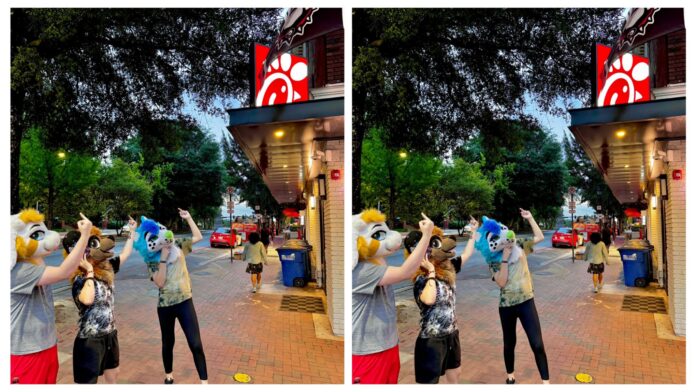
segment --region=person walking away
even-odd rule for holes
[[[595,232],[590,235],[590,243],[586,246],[584,259],[590,263],[588,267],[587,272],[592,274],[593,288],[594,293],[596,293],[603,288],[603,275],[605,264],[609,264],[607,245],[603,242],[600,233]]]
[[[612,242],[612,232],[610,229],[608,224],[605,224],[602,230],[601,235],[601,239],[604,243],[608,251]]]
[[[248,262],[246,272],[249,273],[252,285],[252,292],[256,293],[261,286],[261,276],[263,269],[263,264],[267,265],[266,250],[260,239],[258,232],[250,233],[248,242],[244,245],[243,260]]]

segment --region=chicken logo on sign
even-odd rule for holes
[[[646,101],[650,100],[649,60],[647,58],[627,53],[616,59],[609,67],[605,80],[601,77],[606,62],[611,50],[610,46],[596,45],[596,79],[598,95],[597,98],[597,106],[600,107]]]
[[[265,71],[265,79],[261,79],[264,72],[260,72],[270,48],[259,44],[254,45],[255,66],[254,70],[255,86],[255,107],[298,102],[308,100],[309,91],[308,84],[308,63],[307,59],[287,53],[283,53],[270,64]]]

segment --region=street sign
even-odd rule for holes
[[[568,193],[572,195],[576,193],[576,188],[571,186],[571,187],[568,188]]]
[[[601,211],[602,209],[601,205],[598,205],[596,208],[597,211]]]
[[[228,214],[232,214],[234,213],[234,209],[232,208],[228,208],[227,211]]]
[[[230,208],[234,208],[234,202],[232,201],[228,201],[227,204],[228,209]]]
[[[227,186],[227,190],[226,188],[228,194],[230,194],[234,193],[234,188],[230,186],[228,188]]]
[[[256,211],[259,211],[260,209],[260,205],[256,205],[255,208]]]
[[[570,201],[569,204],[569,209],[575,209],[576,207],[576,202],[574,201]]]
[[[569,209],[569,213],[571,214],[575,214],[576,210],[573,208],[574,209]]]

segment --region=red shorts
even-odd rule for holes
[[[397,344],[395,347],[381,352],[365,355],[352,355],[352,383],[371,384],[397,384],[400,368],[399,347]]]
[[[35,353],[22,355],[11,355],[11,383],[20,384],[56,384],[57,376],[59,367],[57,345],[52,346],[54,347]]]

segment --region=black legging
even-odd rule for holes
[[[203,349],[196,312],[191,298],[181,303],[166,307],[159,307],[157,308],[162,337],[162,354],[165,373],[172,373],[173,367],[173,350],[175,342],[175,322],[177,318],[184,333],[193,356],[194,361],[200,380],[208,380],[205,356]]]
[[[543,342],[540,322],[533,298],[520,304],[509,307],[499,307],[500,318],[503,331],[504,347],[504,357],[507,373],[513,373],[514,369],[516,338],[516,330],[518,317],[527,335],[531,348],[535,356],[536,363],[542,380],[549,380],[549,375],[547,359]]]

